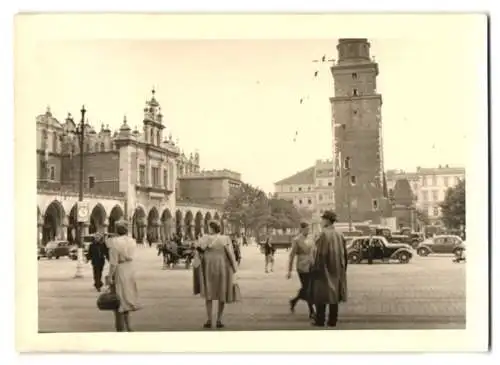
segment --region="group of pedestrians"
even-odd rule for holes
[[[338,321],[339,303],[347,301],[347,256],[346,243],[343,235],[334,229],[334,224],[337,219],[336,214],[332,211],[326,211],[322,216],[322,231],[314,243],[310,237],[308,223],[301,223],[301,232],[293,241],[289,261],[287,279],[291,279],[294,260],[296,260],[296,268],[301,285],[299,293],[289,301],[291,313],[295,311],[295,307],[299,300],[303,300],[308,304],[309,315],[313,325],[319,327],[336,327]],[[325,315],[328,306],[328,319]]]
[[[347,254],[344,237],[333,228],[337,218],[334,212],[327,211],[322,216],[322,231],[316,239],[311,239],[308,223],[301,223],[300,234],[294,238],[289,256],[287,278],[291,279],[294,263],[301,284],[300,291],[288,302],[292,313],[300,300],[306,301],[309,311],[309,316],[314,326],[321,327],[336,327],[338,319],[339,303],[347,300]],[[213,302],[217,301],[215,328],[224,328],[223,317],[225,305],[242,300],[238,282],[237,273],[241,258],[240,242],[234,237],[222,234],[220,223],[212,220],[208,226],[210,231],[194,243],[195,256],[193,260],[193,293],[205,300],[206,320],[202,328],[213,328]],[[110,289],[119,299],[119,308],[114,311],[115,319],[115,327],[117,331],[131,331],[130,313],[141,308],[138,297],[138,291],[134,271],[134,253],[136,246],[135,240],[127,235],[128,224],[123,219],[115,223],[118,236],[105,239],[103,234],[96,234],[94,242],[89,246],[88,257],[93,266],[94,286],[100,292],[104,284],[102,278],[106,260],[109,260],[109,270],[106,281]],[[268,240],[264,245],[264,253],[266,257],[266,272],[273,271],[275,251]]]

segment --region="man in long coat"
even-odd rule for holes
[[[316,242],[314,257],[314,262],[312,268],[312,279],[313,281],[311,291],[312,301],[316,308],[316,319],[313,323],[314,326],[325,327],[326,308],[327,304],[329,311],[327,325],[330,327],[336,327],[338,318],[338,303],[347,301],[347,280],[346,276],[347,262],[347,253],[345,240],[342,234],[336,231],[333,226],[336,221],[336,214],[332,211],[326,211],[322,216],[322,221],[323,229],[319,237]]]

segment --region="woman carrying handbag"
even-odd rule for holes
[[[141,309],[138,298],[138,291],[133,260],[136,243],[132,238],[127,236],[128,228],[128,223],[123,220],[119,220],[115,225],[118,236],[108,239],[106,243],[109,249],[109,262],[110,266],[107,280],[109,287],[108,291],[102,295],[98,300],[98,308],[100,300],[102,305],[108,302],[107,307],[117,307],[113,308],[115,316],[115,327],[118,332],[126,331],[128,332],[132,331],[130,324],[130,312]]]

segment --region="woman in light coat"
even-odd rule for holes
[[[120,306],[115,312],[115,323],[116,331],[120,332],[125,331],[131,332],[129,313],[140,309],[138,297],[138,290],[135,277],[134,262],[134,253],[136,246],[135,240],[127,235],[127,230],[128,222],[121,220],[115,223],[116,229],[118,236],[108,239],[106,243],[109,249],[109,271],[108,280],[110,285],[114,290],[120,301]]]
[[[194,293],[202,296],[205,300],[207,320],[203,326],[203,328],[212,328],[212,319],[213,301],[218,301],[216,328],[224,328],[222,320],[225,304],[234,302],[236,299],[234,296],[234,275],[237,270],[237,263],[234,256],[231,240],[228,236],[221,234],[221,227],[219,222],[215,221],[210,221],[209,226],[210,234],[202,237],[197,244],[197,248],[200,260],[196,259],[194,265]]]

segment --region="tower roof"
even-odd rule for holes
[[[337,47],[339,63],[354,62],[352,63],[366,62],[366,61],[370,62],[370,44],[366,38],[342,38],[344,39],[339,39]]]
[[[399,205],[411,205],[413,201],[414,196],[410,184],[408,180],[403,178],[396,181],[394,189],[393,198],[394,196],[394,202]]]

